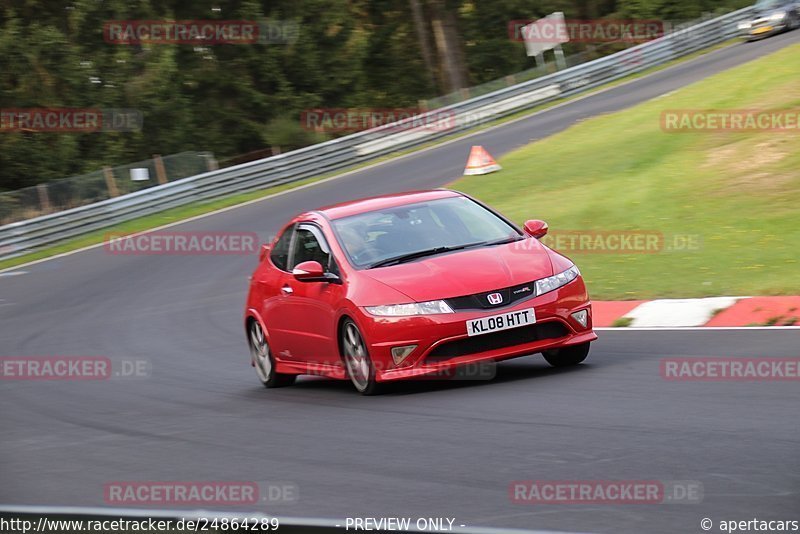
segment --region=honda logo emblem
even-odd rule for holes
[[[499,304],[503,302],[503,298],[502,294],[498,293],[492,293],[487,296],[488,302],[493,305],[495,305]]]

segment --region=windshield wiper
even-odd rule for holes
[[[469,246],[475,246],[479,245],[484,246],[491,246],[510,243],[518,241],[524,238],[520,236],[516,235],[517,236],[512,236],[492,241],[488,241],[472,245]]]
[[[443,246],[401,255],[376,262],[368,267],[369,269],[386,266],[394,265],[415,259],[447,252],[463,249],[473,245],[462,245],[458,246]]]
[[[490,246],[513,242],[519,240],[519,236],[514,236],[497,240],[472,243],[463,245],[453,246],[443,246],[401,255],[376,262],[368,267],[369,269],[398,264],[420,258],[447,252],[482,246]]]

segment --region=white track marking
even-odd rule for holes
[[[746,326],[736,327],[705,327],[701,326],[683,327],[678,327],[667,326],[663,327],[597,327],[592,330],[599,331],[615,331],[646,332],[665,331],[663,332],[676,331],[684,332],[691,331],[726,331],[730,330],[753,331],[770,331],[793,330],[800,330],[800,326],[754,326],[750,327]]]
[[[708,298],[688,299],[659,299],[645,302],[623,316],[632,319],[631,327],[653,327],[666,326],[681,327],[702,326],[710,320],[716,310],[729,308],[737,302],[738,297],[712,297]]]
[[[17,276],[27,274],[27,271],[9,271],[4,270],[0,271],[0,277],[4,277]]]

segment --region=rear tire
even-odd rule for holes
[[[363,337],[354,321],[346,319],[342,325],[340,336],[340,344],[342,357],[344,361],[347,374],[357,391],[366,396],[378,394],[380,388],[375,377],[375,369],[367,350]]]
[[[544,351],[542,354],[547,362],[554,367],[564,367],[573,366],[579,364],[585,360],[589,354],[590,344],[589,342],[583,344],[565,347],[548,351]]]
[[[275,370],[275,363],[268,343],[260,324],[257,320],[252,320],[248,329],[248,337],[251,354],[251,360],[259,379],[266,388],[274,388],[292,385],[295,381],[297,375],[277,373]]]

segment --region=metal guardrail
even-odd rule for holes
[[[96,203],[111,198],[124,195],[218,168],[212,154],[205,152],[193,152],[189,151],[165,156],[155,156],[151,159],[105,168],[81,175],[44,182],[37,185],[0,193],[0,226]],[[135,180],[132,173],[135,169],[141,178]]]
[[[197,175],[85,206],[10,224],[0,227],[0,259],[8,259],[122,222],[186,204],[298,181],[339,170],[455,134],[522,110],[581,92],[720,43],[738,35],[737,23],[747,18],[753,9],[750,7],[671,32],[665,36],[611,55],[429,112],[438,124],[412,127],[414,123],[408,121],[380,127],[260,160]]]

